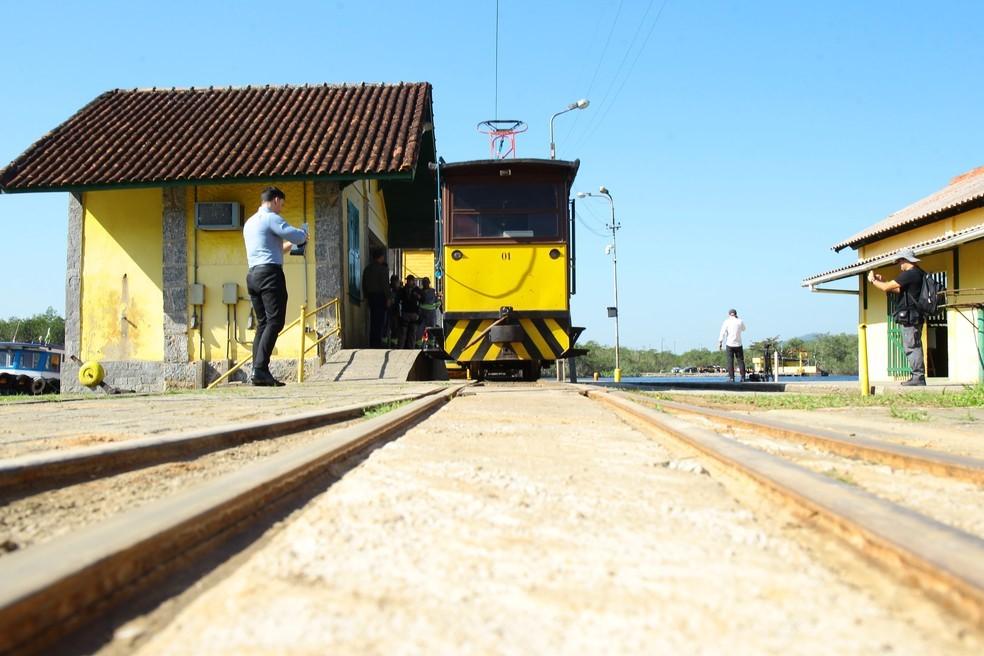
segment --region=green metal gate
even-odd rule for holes
[[[888,375],[897,378],[906,378],[911,377],[912,371],[904,352],[901,326],[893,319],[898,299],[900,298],[900,294],[888,293],[887,298],[888,314],[887,318],[888,334]]]

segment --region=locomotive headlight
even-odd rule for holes
[[[554,248],[549,251],[549,255],[551,259],[556,259],[560,258],[561,254],[561,253],[558,249]]]
[[[463,257],[463,253],[459,250],[456,249],[452,251],[451,256],[453,260],[457,261],[462,259]]]

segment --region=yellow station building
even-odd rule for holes
[[[310,239],[304,256],[284,257],[289,296],[287,321],[338,298],[307,325],[311,340],[339,324],[342,331],[325,341],[322,351],[366,345],[368,310],[361,291],[361,276],[372,248],[389,248],[390,259],[402,259],[402,249],[433,249],[434,181],[426,165],[435,159],[431,86],[426,83],[116,90],[101,95],[28,149],[0,173],[0,192],[70,192],[66,293],[66,354],[101,363],[114,386],[143,391],[203,386],[250,353],[254,322],[245,282],[247,270],[241,225],[258,208],[261,189],[274,184],[286,193],[285,219],[294,226],[308,223]],[[280,337],[271,365],[277,375],[291,379],[300,355],[300,325]],[[61,374],[63,391],[79,391],[78,364],[67,358]]]
[[[909,377],[911,372],[903,352],[900,327],[891,318],[896,295],[882,292],[867,281],[867,272],[874,270],[888,280],[894,279],[900,271],[894,260],[899,248],[911,247],[920,261],[919,266],[938,280],[947,291],[945,306],[925,322],[923,340],[927,376],[930,383],[975,384],[984,380],[984,166],[954,178],[944,188],[900,210],[832,247],[837,252],[849,247],[857,251],[859,260],[852,264],[807,278],[801,283],[815,291],[856,294],[858,298],[859,364],[863,389],[867,390],[865,379],[871,384],[895,382]],[[837,289],[823,286],[837,280],[855,280],[858,286],[853,289]]]

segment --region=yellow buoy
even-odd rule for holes
[[[79,382],[84,386],[91,387],[98,385],[103,381],[105,375],[105,371],[100,363],[95,361],[91,361],[83,364],[79,370],[78,375]]]

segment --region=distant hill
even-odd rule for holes
[[[811,333],[805,335],[799,336],[795,338],[805,342],[814,341],[820,337],[821,333]]]

